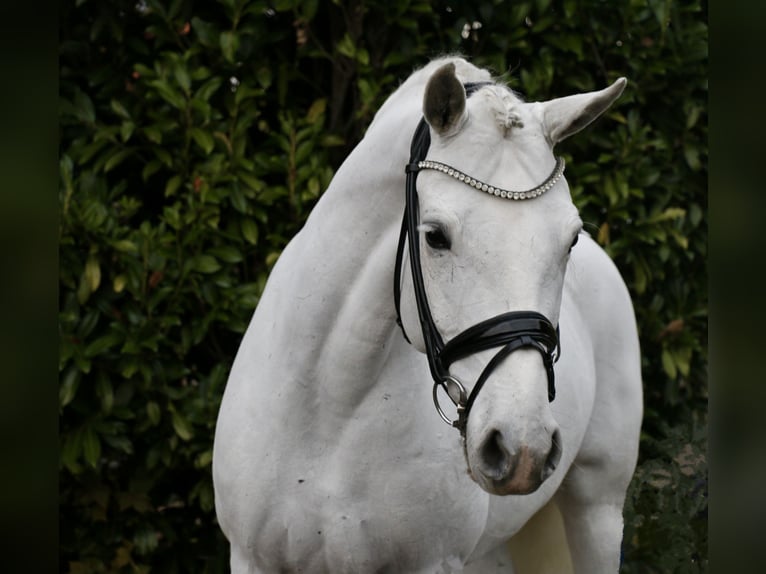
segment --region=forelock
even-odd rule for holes
[[[506,86],[499,84],[493,84],[482,89],[481,92],[487,102],[491,107],[495,118],[499,127],[507,133],[513,127],[523,127],[519,113],[519,108],[523,101],[522,99]]]

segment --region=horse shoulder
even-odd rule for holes
[[[635,316],[629,292],[615,264],[597,243],[587,236],[576,246],[567,274],[568,287],[593,345],[596,398],[588,427],[574,466],[576,472],[570,474],[569,479],[574,479],[579,473],[583,478],[583,488],[591,492],[586,496],[601,497],[605,483],[614,486],[614,496],[620,502],[635,467],[643,406],[640,351]],[[592,469],[596,482],[588,484],[592,474],[587,469]]]
[[[630,295],[617,267],[601,247],[587,235],[573,251],[572,258],[567,273],[567,290],[581,318],[593,344],[598,371],[616,369],[626,376],[628,386],[636,386],[636,378],[640,379],[640,361],[638,335],[634,312]],[[600,387],[599,391],[607,390]]]

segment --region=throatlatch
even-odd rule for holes
[[[515,311],[501,314],[481,322],[463,331],[445,344],[432,317],[425,289],[420,261],[419,216],[419,205],[416,184],[417,174],[422,169],[440,169],[432,165],[445,166],[438,162],[424,162],[430,145],[430,129],[424,117],[419,123],[413,136],[409,163],[406,167],[406,202],[396,257],[394,279],[394,297],[398,323],[406,340],[410,342],[402,323],[400,310],[401,288],[401,273],[405,242],[409,247],[408,251],[418,313],[430,371],[434,381],[433,396],[436,409],[443,420],[460,431],[465,439],[468,415],[477,395],[494,369],[514,351],[523,348],[534,348],[540,352],[548,379],[548,399],[553,402],[555,395],[554,364],[561,354],[558,329],[543,315],[535,311]],[[469,395],[461,382],[449,373],[451,363],[481,351],[501,347],[483,370]],[[531,199],[550,189],[563,174],[563,160],[557,159],[556,166],[550,176],[539,186],[525,192],[503,192],[525,194],[511,199]],[[439,404],[437,393],[440,386],[457,408],[458,418],[451,421]],[[487,83],[466,83],[465,88],[467,97]],[[472,183],[478,181],[458,171],[466,183],[483,191],[481,181],[478,187]]]

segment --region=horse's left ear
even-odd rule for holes
[[[448,135],[461,125],[465,113],[466,93],[462,83],[456,77],[454,63],[450,62],[439,68],[431,77],[426,86],[423,103],[423,114],[430,127],[441,135]]]
[[[610,86],[602,90],[569,96],[555,99],[541,103],[543,111],[543,123],[546,134],[551,144],[554,145],[584,128],[604,112],[622,93],[627,82],[623,76],[617,80]]]

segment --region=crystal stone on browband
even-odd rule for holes
[[[558,157],[553,171],[545,181],[536,187],[525,191],[512,191],[499,188],[480,181],[446,164],[437,161],[427,160],[419,161],[417,165],[419,169],[430,169],[444,173],[476,189],[501,198],[512,200],[521,200],[534,198],[540,196],[556,184],[563,174],[565,166],[565,162],[562,157]]]

